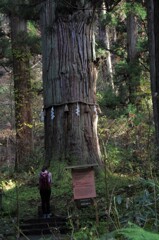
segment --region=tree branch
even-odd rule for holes
[[[105,0],[105,4],[108,12],[112,11],[114,8],[114,7],[118,5],[118,3],[122,1],[123,0],[113,0],[115,1],[109,0]]]
[[[0,66],[3,67],[6,72],[11,73],[13,71],[8,70],[1,62]]]

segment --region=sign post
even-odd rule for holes
[[[78,208],[85,207],[90,205],[93,204],[93,200],[96,196],[95,182],[94,175],[94,166],[99,166],[97,165],[84,165],[82,166],[69,167],[66,169],[71,169],[73,185],[73,193],[74,199],[76,203]]]

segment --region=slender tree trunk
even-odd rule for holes
[[[31,97],[30,93],[31,88],[30,81],[30,77],[29,60],[30,54],[28,49],[26,45],[25,45],[27,33],[27,28],[26,21],[17,16],[11,14],[10,20],[11,32],[12,45],[13,61],[14,84],[15,102],[15,108],[16,142],[16,167],[23,167],[26,163],[26,161],[30,154],[32,149],[32,122],[31,101]]]
[[[140,73],[141,72],[137,71],[138,67],[137,45],[137,20],[133,12],[130,11],[127,17],[127,46],[128,54],[129,72],[129,77],[128,81],[129,91],[129,102],[135,104],[137,100],[136,96],[139,89],[138,89],[140,85]],[[130,2],[129,0],[126,2]]]
[[[106,84],[107,88],[112,88],[110,89],[114,90],[113,71],[111,55],[110,50],[109,52],[110,46],[110,28],[104,24],[100,22],[101,13],[102,14],[106,14],[106,10],[101,10],[99,14],[99,35],[98,37],[102,45],[103,46],[104,46],[106,53],[106,57],[105,61],[102,62],[102,77],[105,82],[104,84]],[[103,9],[105,9],[105,5],[103,2]]]
[[[159,20],[159,1],[155,0],[148,0],[147,2],[148,16],[148,27],[149,39],[150,59],[150,67],[151,87],[152,96],[153,108],[154,118],[156,133],[156,141],[158,146],[159,144],[159,66],[159,39],[159,24],[158,26]]]
[[[113,90],[114,90],[114,86],[113,75],[113,70],[112,63],[111,54],[109,50],[107,52],[107,67],[109,78],[110,85],[112,89]],[[109,28],[110,27],[106,26],[105,36],[105,40],[106,48],[109,49],[110,49],[110,33]]]
[[[106,87],[108,88],[112,88],[110,89],[114,90],[113,71],[112,62],[111,58],[111,54],[109,50],[106,49],[110,49],[110,40],[109,36],[110,32],[109,30],[109,26],[99,26],[99,36],[100,40],[104,46],[105,47],[106,55],[105,61],[102,62],[102,77],[104,81],[104,85],[108,86]]]
[[[43,49],[43,71],[44,93],[45,136],[46,161],[49,165],[50,158],[59,159],[66,159],[69,164],[78,164],[95,163],[100,161],[100,154],[97,133],[97,113],[98,107],[96,101],[96,84],[97,72],[95,64],[96,57],[95,54],[94,23],[92,6],[89,4],[84,7],[87,10],[69,9],[71,10],[65,9],[65,11],[53,1],[48,0],[43,5],[41,18]],[[72,4],[75,5],[76,1]]]

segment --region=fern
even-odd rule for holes
[[[135,226],[131,227],[123,229],[122,229],[119,231],[121,235],[125,236],[126,237],[130,240],[159,240],[159,234],[154,234],[156,233],[149,232],[139,227]]]
[[[120,229],[108,234],[104,235],[101,239],[102,240],[116,240],[122,237],[124,237],[124,239],[131,240],[159,240],[159,234],[153,233],[154,232],[149,232],[135,225],[131,224],[129,227]]]

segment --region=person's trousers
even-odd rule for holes
[[[42,210],[43,214],[49,214],[50,212],[50,203],[51,189],[41,189],[40,192],[41,200]]]

